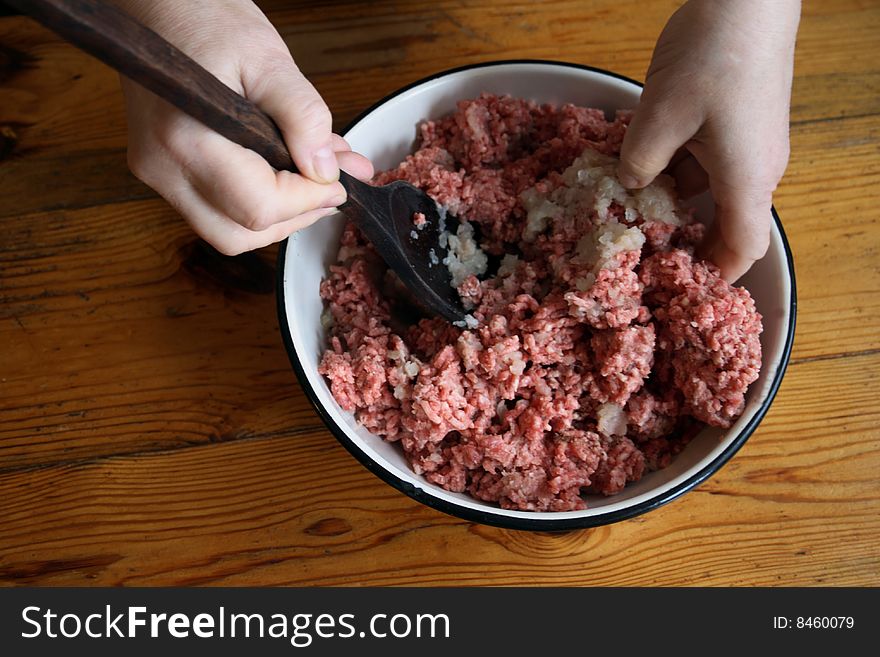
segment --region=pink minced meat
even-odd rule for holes
[[[594,372],[595,377],[590,390],[592,397],[598,401],[624,405],[632,394],[642,388],[653,364],[655,341],[655,329],[651,323],[644,326],[636,325],[618,329],[611,329],[596,331],[592,334],[591,341],[595,361],[597,365]]]
[[[480,245],[488,254],[517,254],[493,276],[465,278],[457,290],[479,326],[464,330],[436,317],[404,321],[410,305],[384,283],[385,268],[363,236],[349,223],[342,236],[339,260],[321,286],[330,343],[319,367],[338,403],[371,432],[400,444],[413,470],[434,484],[512,509],[539,511],[564,511],[585,508],[585,494],[613,495],[651,471],[667,466],[703,423],[726,428],[742,412],[746,390],[759,373],[761,319],[748,292],[725,283],[714,266],[693,259],[693,248],[703,235],[703,226],[684,213],[672,224],[649,217],[615,199],[601,210],[589,205],[526,231],[528,213],[522,194],[530,189],[546,196],[566,184],[563,172],[586,151],[616,157],[630,116],[622,111],[609,122],[602,111],[565,105],[557,108],[510,98],[486,95],[462,103],[452,116],[420,126],[420,148],[396,168],[376,175],[376,184],[402,179],[418,185],[454,215],[479,225]],[[599,264],[584,262],[578,249],[584,235],[608,222],[638,230],[643,240],[627,244]]]
[[[650,256],[642,265],[640,277],[645,286],[645,295],[656,299],[659,304],[653,312],[660,328],[659,348],[670,356],[674,384],[684,395],[686,410],[694,417],[713,426],[727,427],[743,412],[745,391],[758,378],[761,362],[760,334],[761,318],[755,309],[754,302],[746,290],[732,287],[725,282],[711,263],[696,261],[685,251],[674,250]]]

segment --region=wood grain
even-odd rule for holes
[[[880,235],[880,221],[877,210],[877,190],[880,186],[880,123],[875,115],[839,121],[828,120],[795,126],[792,132],[792,148],[795,153],[786,176],[775,197],[775,203],[791,243],[797,276],[799,311],[794,358],[808,358],[880,349]]]
[[[874,1],[806,2],[799,36],[792,108],[792,160],[775,200],[795,255],[799,297],[798,329],[791,366],[768,416],[736,457],[700,488],[653,513],[608,527],[559,535],[511,532],[459,521],[417,504],[371,475],[341,448],[321,424],[295,382],[278,334],[273,295],[274,247],[241,258],[223,258],[201,244],[166,204],[125,170],[125,122],[115,74],[22,17],[0,17],[0,583],[8,585],[160,584],[551,585],[880,585],[880,433],[876,390],[880,381],[880,233],[877,210],[880,169],[880,9]],[[642,78],[657,34],[677,2],[621,0],[464,3],[450,0],[370,3],[269,0],[261,3],[334,112],[338,128],[390,90],[442,68],[490,59],[533,57],[566,58]]]
[[[5,518],[0,578],[57,585],[106,584],[146,585],[155,584],[438,585],[449,584],[621,585],[720,584],[880,584],[876,472],[880,445],[875,428],[880,420],[874,391],[880,382],[880,354],[793,364],[771,412],[737,458],[703,486],[660,510],[615,526],[558,535],[521,533],[472,525],[434,512],[393,491],[361,467],[325,431],[313,430],[290,436],[253,437],[232,443],[28,470],[0,476],[0,517]],[[809,409],[833,405],[835,413],[819,419]],[[828,390],[816,390],[817,378],[834,383]]]

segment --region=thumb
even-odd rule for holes
[[[678,149],[691,139],[700,127],[699,123],[674,102],[655,98],[651,93],[651,89],[647,87],[623,139],[620,156],[621,161],[618,170],[618,178],[623,186],[631,189],[644,187],[652,182],[669,164],[671,159]]]
[[[275,63],[247,88],[248,97],[272,117],[282,132],[285,142],[300,173],[307,178],[320,183],[336,182],[339,176],[339,168],[333,146],[332,125],[332,116],[326,104],[316,90],[295,65],[291,58],[280,63]]]
[[[753,264],[764,256],[769,246],[772,217],[772,192],[742,191],[736,192],[717,185],[712,194],[716,197],[715,219],[698,251],[698,256],[711,260],[721,271],[723,278],[733,283],[749,270]]]

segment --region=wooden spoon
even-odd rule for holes
[[[115,6],[96,0],[6,0],[10,4],[55,32],[69,42],[107,64],[230,140],[258,153],[276,169],[297,171],[278,128],[272,120],[254,104],[235,92],[174,46]],[[341,208],[370,241],[389,266],[426,309],[452,322],[463,324],[465,314],[456,291],[451,287],[449,269],[442,263],[447,250],[439,244],[441,218],[436,203],[422,191],[402,181],[379,187],[363,183],[343,171],[339,178],[349,197]],[[424,214],[428,223],[420,230],[414,231],[413,217],[416,212]]]

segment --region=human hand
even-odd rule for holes
[[[789,112],[794,46],[800,11],[799,0],[766,1],[762,0],[689,0],[670,18],[656,45],[641,100],[623,141],[619,176],[623,185],[634,189],[648,185],[663,169],[672,174],[683,197],[690,197],[710,188],[716,207],[715,219],[700,252],[718,266],[727,280],[734,282],[765,254],[769,244],[772,195],[786,167],[789,154]]]
[[[339,166],[359,179],[368,180],[374,172],[370,161],[352,151],[343,138],[331,133],[331,113],[315,89],[297,68],[283,40],[261,11],[249,0],[215,0],[205,3],[182,0],[116,0],[116,4],[185,52],[232,89],[253,101],[277,123],[300,173],[275,170],[257,153],[231,142],[130,80],[122,79],[129,126],[128,162],[133,173],[165,198],[191,225],[195,232],[224,254],[232,255],[271,244],[329,214],[347,198],[339,179]]]

